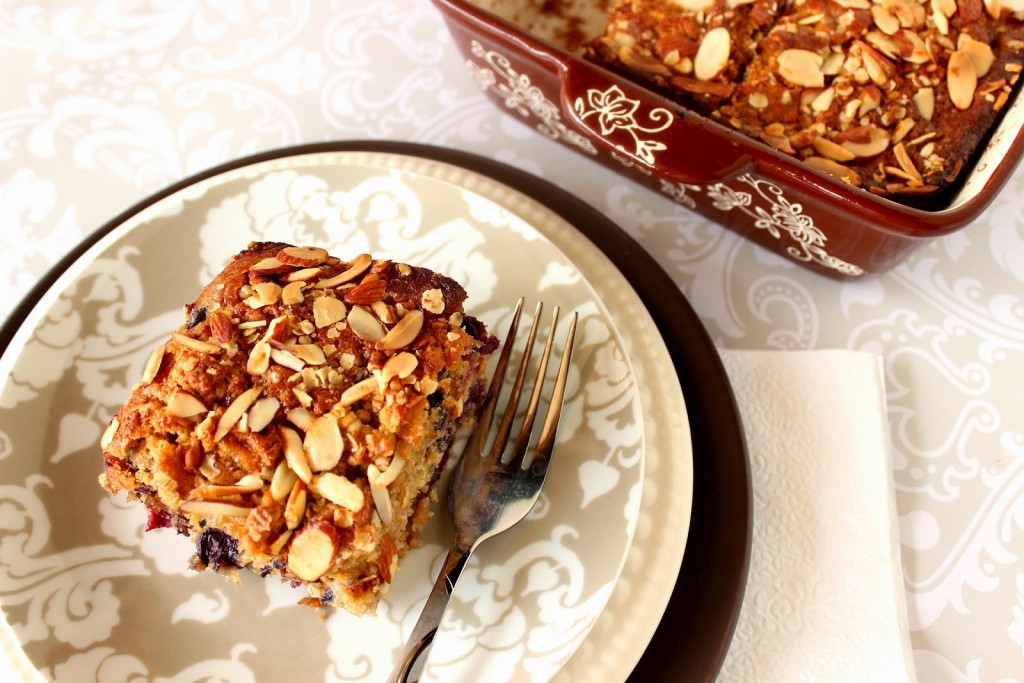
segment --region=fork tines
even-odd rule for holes
[[[502,456],[509,439],[526,379],[530,359],[543,309],[543,302],[538,302],[524,348],[522,357],[493,442],[487,456],[504,464],[520,463],[523,469],[530,468],[533,462],[545,465],[552,450],[563,402],[577,324],[577,314],[573,312],[548,408],[534,452],[531,457],[527,452],[542,392],[560,311],[556,305],[551,318],[550,328],[539,361],[525,414],[513,447]],[[524,301],[521,297],[517,303],[503,348],[498,360],[488,393],[482,408],[478,428],[473,435],[472,452],[483,453],[517,332]]]

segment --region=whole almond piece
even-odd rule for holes
[[[365,305],[374,303],[380,301],[383,297],[387,288],[387,281],[379,279],[365,279],[353,288],[344,292],[344,300],[350,304],[361,304]]]

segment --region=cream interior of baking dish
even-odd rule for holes
[[[602,32],[608,0],[487,0],[466,0],[471,4],[487,10],[515,25],[524,31],[544,40],[572,54],[581,55],[584,42]],[[946,209],[953,209],[969,201],[985,188],[994,172],[1005,158],[1011,145],[1024,126],[1024,105],[1018,91],[1011,102],[969,177]]]

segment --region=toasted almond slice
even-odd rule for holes
[[[265,341],[259,341],[253,347],[248,358],[246,368],[250,374],[261,375],[268,370],[272,350],[269,344]]]
[[[151,383],[158,373],[161,366],[165,351],[165,344],[161,344],[152,351],[147,361],[143,372],[142,381],[146,383]]]
[[[824,157],[831,159],[838,162],[847,162],[857,158],[853,153],[842,146],[824,137],[818,137],[813,141],[812,145],[816,151]]]
[[[284,248],[279,251],[276,258],[281,262],[290,265],[302,268],[317,266],[323,263],[328,259],[329,255],[327,251],[318,247],[310,247],[290,246]]]
[[[269,551],[271,555],[279,555],[287,544],[293,535],[293,531],[286,529],[270,546]]]
[[[422,328],[425,316],[421,310],[416,309],[408,312],[379,341],[381,348],[388,350],[396,350],[409,345],[415,340]]]
[[[252,475],[248,475],[235,484],[231,485],[221,485],[211,484],[198,487],[193,490],[190,495],[202,500],[220,500],[231,497],[253,493],[263,488],[263,481],[258,477]]]
[[[393,512],[389,493],[387,487],[379,483],[380,471],[371,463],[367,469],[368,478],[372,500],[383,525],[387,526],[391,524],[393,519]]]
[[[280,430],[284,443],[284,451],[287,464],[298,477],[298,478],[307,483],[312,480],[312,472],[303,447],[302,439],[295,430],[288,427],[281,427]]]
[[[905,147],[902,143],[897,143],[893,149],[894,155],[902,170],[918,180],[922,180],[922,176],[916,168]]]
[[[253,330],[259,328],[265,327],[267,324],[267,320],[254,320],[240,323],[236,326],[240,330]]]
[[[345,319],[347,312],[345,304],[341,300],[328,296],[321,296],[314,300],[313,307],[314,322],[317,328],[321,329],[328,326]]]
[[[344,444],[337,420],[331,415],[315,418],[306,433],[303,443],[304,451],[312,471],[320,472],[334,468],[340,460],[344,448]]]
[[[218,442],[223,439],[235,424],[249,408],[263,390],[263,387],[252,387],[241,394],[230,404],[221,417],[214,435],[214,441]]]
[[[365,497],[361,488],[343,476],[331,473],[324,473],[314,477],[310,485],[312,491],[338,505],[352,511],[359,511],[365,503]]]
[[[305,280],[300,279],[292,281],[282,289],[281,296],[281,303],[288,305],[294,305],[302,303],[305,300],[301,290],[307,285]]]
[[[438,314],[443,313],[445,306],[444,296],[442,290],[438,288],[433,288],[424,291],[421,296],[421,305],[422,309],[431,313]]]
[[[915,126],[915,119],[909,118],[902,119],[896,126],[893,132],[892,139],[892,144],[899,144]]]
[[[868,138],[864,141],[847,139],[842,142],[842,146],[855,155],[862,158],[872,157],[882,153],[889,147],[891,137],[889,133],[885,130],[876,126],[869,126],[867,129]]]
[[[331,278],[319,280],[315,286],[319,288],[332,288],[351,281],[367,270],[372,264],[372,257],[368,254],[360,254],[351,261],[348,269]]]
[[[808,87],[824,87],[824,75],[821,70],[824,60],[818,53],[802,49],[788,49],[783,51],[777,56],[778,71],[781,77],[793,85]]]
[[[285,507],[284,516],[287,529],[292,530],[296,529],[301,523],[305,514],[307,503],[307,486],[303,481],[296,479],[289,493]]]
[[[338,550],[338,535],[332,524],[325,521],[320,521],[305,526],[294,533],[290,543],[287,564],[289,569],[302,581],[315,581],[328,571]]]
[[[947,87],[950,99],[959,110],[967,110],[973,102],[978,79],[973,60],[964,50],[957,50],[951,53],[947,65]]]
[[[930,121],[933,115],[935,102],[934,91],[931,87],[920,88],[913,96],[912,99],[922,118],[927,121]]]
[[[403,351],[393,356],[386,361],[382,369],[382,381],[386,386],[392,378],[397,377],[402,380],[407,377],[415,370],[418,365],[418,360],[415,355],[407,351]]]
[[[275,348],[270,351],[270,359],[279,365],[298,372],[304,368],[305,364],[302,360],[288,350]]]
[[[957,44],[958,50],[964,51],[970,58],[975,68],[975,71],[978,78],[984,77],[988,72],[994,62],[995,57],[991,47],[986,43],[976,40],[966,33],[960,33]]]
[[[714,0],[671,0],[672,3],[684,10],[692,12],[698,12],[710,10],[714,5]]]
[[[282,262],[275,257],[270,257],[262,260],[250,267],[250,271],[256,271],[265,274],[275,274],[292,270],[292,267]]]
[[[297,344],[290,348],[291,353],[309,365],[321,365],[325,363],[326,359],[323,350],[318,346],[314,344]]]
[[[178,417],[187,418],[206,413],[208,409],[201,401],[189,393],[181,391],[175,391],[169,398],[167,402],[167,410],[168,414]]]
[[[313,418],[305,408],[297,407],[289,410],[286,415],[287,419],[304,432],[308,430],[312,423]]]
[[[262,306],[276,303],[280,300],[281,292],[281,286],[274,282],[268,281],[254,284],[252,287],[254,291],[254,295],[245,301],[252,308],[258,308]],[[255,299],[256,305],[250,302]]]
[[[803,160],[810,166],[851,184],[856,186],[860,186],[862,181],[859,175],[851,169],[833,160],[822,157],[812,156]]]
[[[701,41],[694,59],[694,74],[699,80],[708,81],[719,75],[727,67],[731,50],[731,38],[728,30],[724,27],[719,26],[708,31]]]
[[[349,312],[347,317],[348,325],[357,336],[367,341],[376,342],[382,340],[385,336],[384,330],[380,322],[371,313],[361,306],[353,306]]]
[[[119,419],[115,416],[110,422],[103,434],[100,441],[101,449],[105,450],[110,446],[118,428],[119,428]]]
[[[373,394],[378,389],[378,383],[375,377],[371,376],[360,381],[344,390],[338,402],[339,407],[347,407]]]
[[[279,502],[283,501],[288,497],[294,486],[295,482],[299,480],[298,476],[289,466],[286,460],[281,460],[278,464],[271,479],[270,486],[270,492],[273,499]]]
[[[285,278],[287,282],[291,283],[299,281],[309,281],[318,276],[322,269],[318,267],[306,268],[289,273]]]
[[[835,90],[832,88],[826,88],[817,95],[811,103],[811,108],[817,112],[825,112],[830,108],[834,100],[835,94]]]
[[[874,23],[882,32],[888,35],[894,35],[901,27],[899,19],[883,6],[877,4],[871,6],[871,12]]]
[[[404,468],[405,464],[405,459],[399,456],[394,456],[388,466],[376,479],[377,483],[386,487],[390,485],[397,477]]]
[[[193,350],[205,353],[217,353],[221,351],[221,347],[217,345],[190,337],[181,333],[176,332],[172,334],[172,339],[182,345]]]
[[[944,17],[949,18],[955,14],[957,10],[956,0],[931,0],[930,3],[932,9],[937,12],[942,14]]]
[[[198,514],[218,516],[227,516],[246,517],[252,512],[252,508],[245,506],[228,503],[200,500],[191,500],[183,503],[179,508],[180,511],[190,514]]]
[[[884,57],[878,56],[865,46],[865,48],[862,52],[862,58],[864,66],[869,76],[874,83],[878,85],[885,85],[889,79],[890,70],[883,61]]]
[[[268,396],[260,399],[253,404],[248,414],[248,427],[251,432],[260,432],[273,420],[280,406],[280,402],[277,398]]]

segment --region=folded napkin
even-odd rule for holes
[[[847,351],[776,352],[766,351],[722,351],[722,357],[733,387],[747,436],[753,483],[753,543],[748,583],[735,634],[720,675],[720,682],[871,681],[915,681],[902,581],[883,377],[879,357],[868,353]]]

